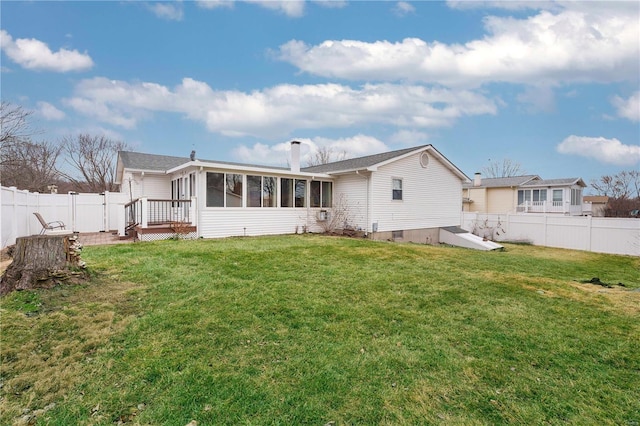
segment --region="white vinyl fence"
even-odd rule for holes
[[[100,194],[81,194],[77,193],[61,194],[42,194],[19,190],[14,187],[0,187],[0,202],[1,206],[0,215],[1,226],[0,231],[0,244],[2,248],[15,243],[17,237],[39,234],[42,227],[33,213],[38,211],[47,222],[61,221],[66,225],[66,229],[76,232],[106,232],[118,229],[118,211],[128,200],[125,193],[107,192]]]
[[[640,256],[640,218],[611,218],[584,216],[568,216],[553,214],[541,214],[537,213],[521,214],[506,214],[500,215],[463,212],[461,220],[462,228],[476,233],[481,236],[485,236],[496,241],[525,241],[537,245],[614,254]]]

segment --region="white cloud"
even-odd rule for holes
[[[549,113],[555,111],[555,93],[549,86],[528,86],[522,93],[517,96],[517,100],[522,103],[527,105],[528,111],[532,113],[543,112]]]
[[[409,3],[405,1],[400,1],[398,2],[397,2],[393,9],[394,13],[398,16],[405,16],[409,14],[415,13],[415,7]]]
[[[537,0],[533,1],[527,0],[523,1],[515,0],[447,0],[447,4],[450,8],[457,9],[495,9],[516,10],[539,9],[547,9],[559,7],[556,1],[550,0]]]
[[[47,102],[41,101],[37,103],[38,113],[45,119],[51,121],[56,121],[61,120],[65,118],[65,113],[57,108],[53,105]]]
[[[305,4],[305,0],[271,0],[267,1],[263,0],[243,0],[248,3],[252,3],[260,6],[264,8],[277,11],[286,15],[293,18],[300,17],[304,15]]]
[[[345,128],[365,124],[382,124],[412,128],[426,128],[452,125],[460,117],[498,113],[494,101],[472,91],[387,84],[362,86],[356,89],[337,84],[304,85],[300,86],[284,84],[253,92],[227,91],[215,91],[205,83],[186,78],[173,89],[154,83],[130,83],[98,77],[81,81],[76,87],[74,96],[64,102],[81,113],[93,116],[102,121],[128,128],[135,127],[138,120],[146,118],[150,112],[161,111],[183,114],[190,119],[204,123],[210,131],[230,136],[285,136],[298,129]]]
[[[301,142],[301,155],[300,162],[302,167],[306,166],[320,148],[327,148],[337,155],[345,154],[345,158],[351,158],[364,156],[378,153],[390,150],[386,145],[375,137],[359,134],[352,137],[335,139],[319,137],[317,138],[302,138],[290,139]],[[285,166],[290,163],[290,141],[286,142],[269,145],[262,143],[257,143],[251,146],[240,145],[232,151],[232,154],[237,161],[248,163],[255,163],[256,159],[260,159],[260,164],[267,164]]]
[[[5,30],[0,30],[0,47],[11,60],[27,69],[52,71],[57,72],[78,71],[90,69],[94,65],[90,56],[86,53],[81,53],[76,50],[68,50],[62,48],[56,52],[52,52],[46,44],[39,40],[22,38],[14,40]]]
[[[429,137],[427,133],[415,130],[409,130],[403,129],[393,134],[389,139],[391,143],[395,144],[411,146],[415,146],[419,145],[424,144],[428,141]]]
[[[199,7],[207,9],[226,8],[231,8],[234,6],[235,0],[197,0],[196,3]]]
[[[436,41],[429,42],[416,38],[407,38],[399,42],[385,41],[366,42],[354,40],[328,40],[312,46],[293,39],[279,47],[279,59],[291,63],[303,71],[319,76],[357,80],[401,81],[405,80],[437,83],[449,86],[478,86],[489,82],[532,83],[551,87],[565,82],[606,82],[636,80],[640,70],[640,31],[638,11],[621,13],[585,8],[582,10],[567,10],[554,14],[548,11],[543,11],[523,19],[489,16],[484,21],[487,34],[484,38],[470,41],[464,44],[447,44]]]
[[[607,139],[603,137],[588,137],[571,135],[563,140],[557,147],[559,153],[577,155],[595,159],[603,163],[624,166],[634,165],[640,162],[640,145],[626,145],[622,143],[617,139]]]
[[[616,95],[612,100],[612,104],[616,107],[618,116],[624,118],[626,118],[632,121],[640,121],[640,91],[638,91],[633,94],[627,99],[624,99]]]
[[[158,17],[165,19],[179,21],[183,20],[184,14],[183,5],[181,0],[177,1],[175,0],[170,2],[166,2],[160,1],[148,4],[148,8]]]
[[[344,0],[313,0],[314,3],[326,8],[343,8],[347,6],[348,5],[348,1]]]

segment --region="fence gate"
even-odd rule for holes
[[[105,194],[87,194],[71,193],[71,229],[77,232],[97,232],[95,231],[104,232],[107,230],[106,223],[107,218],[106,209]]]

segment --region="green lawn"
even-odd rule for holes
[[[194,420],[200,425],[326,425],[414,425],[549,424],[640,425],[640,258],[508,244],[504,252],[482,252],[463,249],[303,235],[295,236],[145,243],[85,248],[83,255],[93,276],[86,285],[10,294],[1,300],[2,327],[0,424],[94,425],[105,424],[185,425]],[[614,288],[579,283],[596,276]]]

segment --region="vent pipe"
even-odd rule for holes
[[[481,186],[482,182],[481,174],[480,172],[476,172],[474,176],[474,180],[473,185],[475,187]]]
[[[298,141],[292,141],[291,144],[291,171],[294,172],[300,172],[300,142]]]

